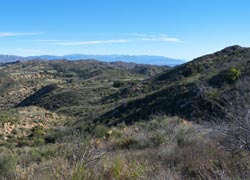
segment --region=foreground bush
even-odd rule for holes
[[[14,179],[16,170],[17,160],[16,158],[9,150],[5,149],[1,149],[0,152],[0,178],[1,180],[8,179]]]
[[[39,180],[50,179],[93,180],[97,179],[108,180],[123,180],[174,179],[204,179],[208,180],[219,179],[248,179],[250,176],[250,158],[246,154],[231,152],[219,143],[218,136],[213,128],[204,127],[184,120],[177,117],[171,117],[161,116],[159,117],[153,117],[150,122],[139,122],[131,126],[121,125],[117,127],[110,127],[98,126],[93,130],[99,135],[94,137],[84,136],[77,134],[70,135],[53,144],[36,147],[27,147],[17,148],[12,154],[9,150],[0,151],[0,174],[2,179],[15,179],[22,180],[31,179]],[[15,157],[19,157],[16,161]]]

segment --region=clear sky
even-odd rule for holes
[[[238,44],[242,46],[250,46],[250,0],[1,0],[0,9],[0,54],[10,54],[27,56],[45,54],[62,55],[75,53],[88,54],[116,54],[145,55],[161,55],[174,58],[190,59],[219,50],[227,46]]]

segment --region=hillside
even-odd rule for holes
[[[249,110],[250,48],[245,48],[238,46],[231,46],[212,54],[203,56],[181,65],[174,67],[149,65],[121,62],[103,62],[95,60],[82,60],[76,61],[60,60],[50,61],[42,60],[18,61],[0,64],[0,179],[16,179],[20,180],[33,179],[69,179],[76,180],[115,179],[119,180],[158,179],[247,179],[249,175],[249,124],[248,120]]]
[[[1,98],[0,96],[1,102],[0,110],[7,110],[14,107],[21,106],[36,105],[49,110],[53,110],[65,112],[82,116],[88,115],[93,113],[93,107],[96,111],[112,107],[112,103],[106,104],[102,104],[102,98],[116,92],[120,87],[145,79],[169,69],[169,67],[165,66],[137,65],[139,64],[118,62],[110,63],[106,63],[94,60],[74,61],[59,60],[53,61],[34,60],[30,61],[3,64],[1,67]]]
[[[179,116],[194,121],[211,121],[214,119],[224,119],[227,109],[226,104],[230,101],[234,101],[236,97],[233,97],[232,94],[236,94],[239,89],[242,89],[242,82],[237,82],[237,78],[246,79],[249,77],[250,59],[250,49],[237,46],[231,46],[213,54],[201,57],[170,70],[166,72],[151,78],[150,82],[144,83],[144,89],[153,89],[143,97],[129,102],[116,108],[111,111],[104,114],[100,119],[103,122],[110,124],[114,124],[124,122],[131,123],[140,120],[149,120],[151,115],[156,114],[178,115]]]
[[[192,61],[171,69],[167,67],[144,65],[139,65],[132,63],[115,62],[111,63],[105,63],[93,60],[83,61],[34,61],[18,63],[13,66],[9,65],[5,69],[19,69],[21,71],[29,69],[37,71],[39,75],[35,75],[37,72],[32,72],[33,76],[38,76],[39,82],[33,78],[32,87],[36,92],[32,91],[16,102],[11,103],[15,106],[24,106],[35,105],[46,109],[77,116],[111,125],[123,122],[130,123],[140,120],[148,120],[152,115],[157,114],[177,115],[192,121],[209,121],[213,119],[224,119],[227,108],[225,105],[230,95],[236,92],[235,83],[239,77],[249,78],[249,68],[250,52],[249,48],[243,48],[239,46],[232,46],[210,55],[203,56]],[[31,83],[27,79],[25,83]],[[18,82],[20,87],[22,87],[19,80]],[[233,101],[233,97],[231,97],[230,101]],[[95,116],[91,115],[95,111]],[[89,98],[89,95],[94,98]]]

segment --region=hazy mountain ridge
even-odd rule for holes
[[[132,55],[93,55],[73,54],[69,54],[71,55],[59,56],[50,55],[32,56],[24,57],[20,56],[4,55],[0,55],[0,63],[4,63],[9,62],[20,60],[31,60],[35,59],[52,60],[64,59],[69,60],[77,60],[90,59],[94,59],[106,62],[113,62],[120,61],[127,62],[131,62],[139,64],[163,65],[173,66],[181,64],[185,62],[184,60],[180,60],[166,57],[162,56],[155,56],[141,55],[136,56]]]

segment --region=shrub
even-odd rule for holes
[[[40,138],[35,138],[33,144],[34,146],[38,146],[44,144],[45,142],[44,138],[42,138],[38,137]]]
[[[19,137],[21,138],[17,138],[17,145],[15,146],[19,147],[30,146],[32,143],[25,137]]]
[[[94,133],[95,137],[100,138],[105,137],[106,136],[108,131],[109,131],[109,128],[103,125],[97,125],[94,130]]]
[[[128,149],[135,148],[140,148],[140,144],[141,145],[139,141],[132,137],[124,137],[126,138],[121,138],[116,140],[115,142],[114,140],[114,148]]]
[[[183,71],[183,75],[186,77],[190,77],[189,76],[195,75],[202,72],[204,68],[201,64],[195,63],[191,63],[187,65]]]
[[[10,152],[6,150],[5,149],[2,153],[1,151],[0,158],[0,178],[1,180],[6,179],[14,179],[16,169],[17,161],[15,156]]]
[[[42,126],[36,126],[32,128],[31,131],[31,136],[30,134],[31,137],[35,136],[36,137],[40,137],[44,135],[45,134],[44,129]]]
[[[241,72],[239,69],[232,67],[226,70],[219,73],[215,75],[209,80],[209,84],[213,85],[214,86],[222,86],[225,82],[228,83],[232,83],[236,81],[236,80],[240,78]]]
[[[120,81],[116,81],[113,83],[113,87],[118,88],[124,85],[124,82]]]
[[[233,82],[237,80],[240,76],[241,73],[239,69],[232,67],[228,69],[224,72],[224,77],[225,81],[229,82]]]
[[[73,173],[71,180],[97,180],[95,179],[110,180],[114,179],[117,180],[133,180],[140,179],[144,176],[145,172],[145,168],[143,163],[141,163],[133,161],[129,161],[126,159],[122,157],[116,157],[113,159],[104,159],[102,163],[96,168],[96,167],[80,165],[76,166],[76,167]]]
[[[164,136],[163,135],[159,133],[157,133],[153,134],[153,135],[150,139],[151,142],[153,146],[158,146],[166,141]]]
[[[37,149],[32,149],[29,151],[29,155],[28,158],[33,161],[37,162],[41,162],[42,161],[42,157],[40,151]]]

